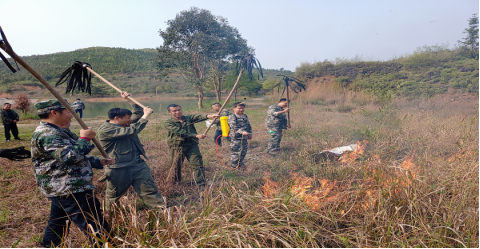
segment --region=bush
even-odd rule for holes
[[[353,107],[349,105],[345,104],[340,104],[342,105],[338,105],[336,108],[337,111],[343,113],[347,113],[352,111],[353,109]]]
[[[26,113],[22,115],[22,119],[25,120],[40,120],[40,119],[36,113]]]
[[[13,106],[13,108],[21,110],[24,115],[30,108],[31,103],[28,95],[26,94],[19,94],[15,99],[15,103]]]

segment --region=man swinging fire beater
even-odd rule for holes
[[[35,104],[41,122],[34,132],[31,141],[31,150],[34,172],[39,190],[51,200],[51,209],[47,227],[45,229],[42,247],[59,246],[64,236],[68,231],[68,224],[69,220],[78,226],[89,239],[92,246],[101,246],[102,242],[96,245],[92,234],[100,237],[98,233],[108,233],[110,229],[100,210],[101,205],[93,192],[93,168],[101,169],[107,165],[116,163],[114,159],[106,158],[102,159],[88,155],[96,147],[89,142],[97,135],[91,128],[80,130],[80,137],[69,130],[72,116],[58,100],[52,99]],[[93,231],[89,229],[90,225]]]
[[[143,109],[128,98],[130,94],[122,91],[121,96],[129,102],[133,109],[132,111],[122,108],[114,108],[108,111],[109,120],[101,125],[98,131],[100,141],[103,147],[108,154],[115,158],[116,162],[114,165],[106,167],[105,174],[107,180],[106,195],[106,209],[109,210],[111,203],[115,203],[132,185],[138,195],[149,208],[163,207],[164,202],[162,197],[158,190],[151,173],[150,168],[141,156],[148,160],[138,135],[147,125],[149,116],[154,112],[149,106]]]

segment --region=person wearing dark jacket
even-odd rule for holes
[[[10,135],[10,130],[15,140],[21,140],[18,135],[19,135],[18,129],[17,126],[17,122],[19,121],[19,117],[17,113],[13,110],[11,108],[11,104],[9,103],[5,103],[3,109],[1,110],[1,114],[2,122],[4,126],[5,135],[6,141],[10,141],[11,136]]]

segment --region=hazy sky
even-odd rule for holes
[[[420,46],[447,43],[452,47],[464,36],[463,32],[468,26],[468,19],[479,10],[479,0],[350,0],[288,0],[249,0],[237,1],[215,0],[191,1],[119,0],[0,0],[0,24],[15,52],[21,56],[70,51],[95,46],[134,48],[156,48],[163,43],[157,31],[166,28],[166,21],[174,19],[176,14],[193,6],[209,10],[214,14],[227,18],[230,24],[238,29],[249,45],[255,47],[257,57],[264,68],[275,69],[284,68],[292,71],[303,62],[311,62],[360,56],[367,60],[388,60],[398,56],[412,53]]]

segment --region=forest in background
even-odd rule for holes
[[[336,85],[340,90],[360,91],[377,96],[386,96],[423,97],[427,98],[437,94],[446,93],[450,89],[479,95],[478,17],[475,13],[469,20],[469,26],[464,31],[465,37],[452,47],[447,44],[420,47],[411,54],[402,56],[388,61],[366,61],[357,56],[351,59],[339,58],[333,61],[326,60],[312,63],[304,62],[293,72],[282,69],[264,69],[264,78],[257,75],[251,80],[243,78],[238,90],[238,95],[263,95],[270,92],[280,80],[278,74],[298,77],[308,84],[310,80],[333,76]],[[171,30],[164,31],[164,36],[168,37],[178,29],[176,22],[187,23],[198,17],[208,23],[214,22],[220,24],[218,34],[209,34],[212,38],[205,44],[217,44],[215,39],[224,36],[231,40],[220,46],[221,53],[215,50],[209,55],[215,59],[206,60],[215,70],[202,67],[204,71],[202,75],[213,73],[211,77],[196,78],[191,75],[190,60],[192,56],[183,58],[184,64],[178,62],[178,54],[169,50],[172,45],[168,43],[156,49],[132,49],[101,47],[94,47],[44,55],[26,56],[22,58],[53,85],[64,70],[75,61],[83,61],[91,64],[94,70],[123,90],[137,94],[148,94],[152,95],[165,93],[177,96],[193,97],[198,95],[200,90],[205,97],[214,97],[220,80],[222,92],[228,92],[232,87],[236,79],[235,60],[225,59],[228,54],[233,55],[243,50],[222,51],[233,44],[251,52],[255,49],[246,46],[246,42],[234,27],[230,27],[227,21],[219,16],[213,16],[209,11],[193,8],[189,11],[184,11],[174,20],[170,20]],[[6,66],[0,66],[0,93],[8,93],[12,94],[25,93],[33,97],[45,97],[50,95],[37,80],[25,70],[21,70],[13,75]],[[92,94],[97,97],[116,95],[116,91],[94,77],[93,81]],[[202,31],[203,25],[195,28]],[[187,52],[193,48],[184,48]]]
[[[178,73],[172,73],[161,79],[157,77],[159,73],[156,64],[158,53],[156,49],[133,49],[102,47],[91,47],[68,52],[62,52],[53,54],[26,56],[22,58],[50,83],[54,85],[63,71],[70,66],[77,60],[89,63],[96,72],[123,90],[133,93],[155,95],[156,91],[160,94],[164,93],[187,97],[195,97],[196,93],[193,87]],[[13,93],[19,91],[23,91],[32,96],[50,95],[45,88],[30,74],[22,68],[16,73],[11,73],[6,66],[0,66],[0,93]],[[239,89],[239,93],[243,95],[262,94],[262,83],[267,79],[274,78],[278,74],[294,75],[292,71],[286,70],[264,69],[264,78],[257,78],[251,82],[245,81],[243,87]],[[93,75],[92,82],[92,96],[114,96],[118,93]],[[206,97],[215,97],[211,86],[206,84]],[[27,91],[28,86],[38,86],[44,90],[38,91]],[[226,79],[234,79],[235,71],[231,70]],[[226,83],[225,86],[231,88],[232,84]],[[60,86],[60,93],[65,88]]]
[[[307,82],[315,77],[333,76],[339,88],[357,91],[366,91],[374,94],[387,91],[400,95],[410,97],[427,97],[447,92],[449,88],[478,95],[479,89],[479,59],[463,55],[458,49],[449,49],[444,45],[434,45],[420,48],[412,54],[384,62],[376,61],[363,61],[358,58],[310,63],[303,63],[293,72],[286,70],[265,69],[263,78],[254,77],[254,81],[249,83],[246,79],[240,94],[267,94],[274,84],[279,81],[277,74],[293,75]],[[155,63],[158,55],[156,49],[133,49],[98,47],[92,47],[73,51],[42,55],[27,56],[22,58],[39,72],[49,83],[54,84],[62,72],[76,60],[84,61],[90,63],[95,71],[122,89],[133,93],[154,95],[156,90],[160,93],[165,93],[191,97],[196,96],[196,91],[179,73],[173,73],[161,79],[157,78],[158,73]],[[25,86],[44,87],[24,69],[14,74],[9,71],[7,67],[0,66],[0,93],[8,93],[25,90]],[[92,95],[97,96],[110,96],[118,93],[93,76],[93,82]],[[235,77],[235,70],[231,70],[226,79],[225,84],[226,90],[233,85]],[[215,97],[214,90],[206,85],[206,97]],[[33,96],[41,96],[42,92],[48,94],[45,89],[39,92],[35,91],[27,93]],[[260,91],[264,82],[264,91]]]

